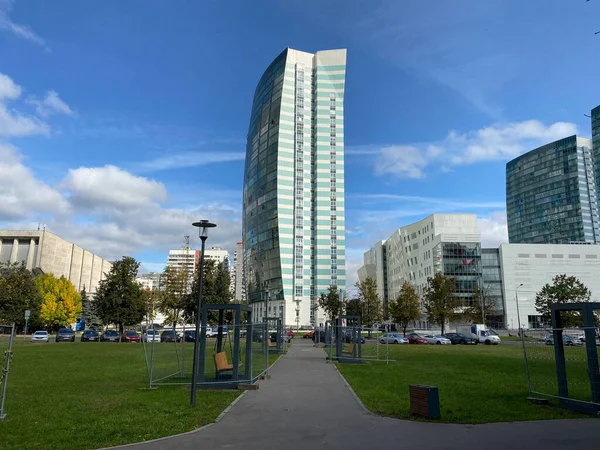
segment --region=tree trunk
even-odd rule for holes
[[[405,323],[403,325],[403,333],[404,337],[406,337],[406,333],[407,325],[409,324]]]

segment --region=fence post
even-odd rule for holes
[[[4,408],[7,388],[8,379],[8,375],[10,370],[10,363],[12,356],[12,347],[15,334],[15,323],[12,324],[11,333],[9,339],[9,344],[8,349],[6,353],[6,359],[5,368],[1,370],[3,371],[2,382],[2,391],[0,399],[0,420],[2,420],[7,416],[4,412]]]

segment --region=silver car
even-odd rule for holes
[[[379,342],[381,343],[402,344],[407,344],[409,343],[408,339],[397,333],[385,333],[379,338]]]
[[[49,342],[49,335],[47,331],[36,331],[32,336],[31,338],[31,342]]]
[[[429,335],[423,335],[423,337],[429,344],[446,345],[451,345],[451,341],[447,338],[443,336],[439,335],[431,335],[427,334]]]

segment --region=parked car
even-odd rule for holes
[[[409,339],[405,337],[398,333],[385,333],[379,338],[379,342],[383,344],[384,343],[399,344],[409,344]]]
[[[568,346],[576,346],[584,344],[576,337],[571,336],[567,335],[563,335],[563,345]],[[554,336],[552,335],[548,335],[544,337],[544,341],[546,345],[554,345]]]
[[[49,335],[47,331],[37,331],[32,335],[31,340],[31,342],[49,342]]]
[[[423,335],[423,338],[426,339],[429,344],[444,345],[451,345],[451,341],[445,337],[440,335],[432,335],[426,334],[428,335]]]
[[[303,335],[303,339],[312,339],[314,335],[314,331],[310,331],[308,332]]]
[[[425,338],[417,333],[412,332],[405,336],[409,339],[409,344],[427,344],[428,342]]]
[[[184,342],[195,342],[195,334],[196,336],[195,330],[186,330],[184,333],[184,338],[183,336]]]
[[[443,336],[450,340],[452,345],[473,345],[477,344],[477,340],[473,339],[472,337],[468,337],[464,335],[461,333],[447,333],[443,335]]]
[[[344,339],[345,343],[351,343],[353,340],[353,334],[351,330],[347,330],[345,333]],[[360,340],[361,344],[364,344],[365,343],[365,339],[360,333]]]
[[[287,332],[287,336],[291,339],[293,339],[295,335],[295,334],[292,330],[288,330]]]
[[[154,329],[149,329],[151,330],[148,330],[144,333],[142,338],[144,342],[150,343],[153,342],[161,342],[160,333],[159,331]]]
[[[129,343],[133,342],[138,343],[140,342],[140,337],[139,335],[136,331],[130,330],[126,331],[125,331],[122,337],[122,342],[126,342]]]
[[[74,342],[75,340],[75,332],[71,329],[65,328],[63,328],[58,330],[55,340],[55,342]]]
[[[160,342],[180,342],[180,339],[175,331],[171,330],[166,330],[161,333],[160,338]]]
[[[98,342],[99,340],[99,334],[96,330],[90,329],[86,329],[81,336],[81,342]]]
[[[107,330],[101,335],[100,340],[103,342],[119,342],[119,333],[115,330]]]

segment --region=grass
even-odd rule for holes
[[[453,423],[478,423],[590,417],[553,406],[533,405],[526,401],[528,394],[522,350],[519,346],[450,346],[399,345],[389,346],[390,358],[395,362],[368,362],[364,365],[338,364],[338,368],[363,402],[373,413],[403,419],[416,419],[409,414],[409,385],[414,383],[439,386],[442,422]],[[534,390],[550,394],[557,394],[553,347],[540,346],[528,351],[531,376]],[[589,384],[584,348],[568,348],[566,351],[570,393],[580,399],[589,399]],[[362,348],[369,354],[368,344]]]
[[[137,344],[82,343],[32,344],[19,342],[14,346],[6,406],[7,418],[0,423],[0,446],[3,450],[24,449],[88,449],[147,440],[192,430],[211,422],[239,395],[240,391],[198,391],[198,408],[191,408],[189,386],[160,387],[156,390],[141,390],[149,384],[142,346]],[[276,359],[278,355],[272,355],[270,359]]]

